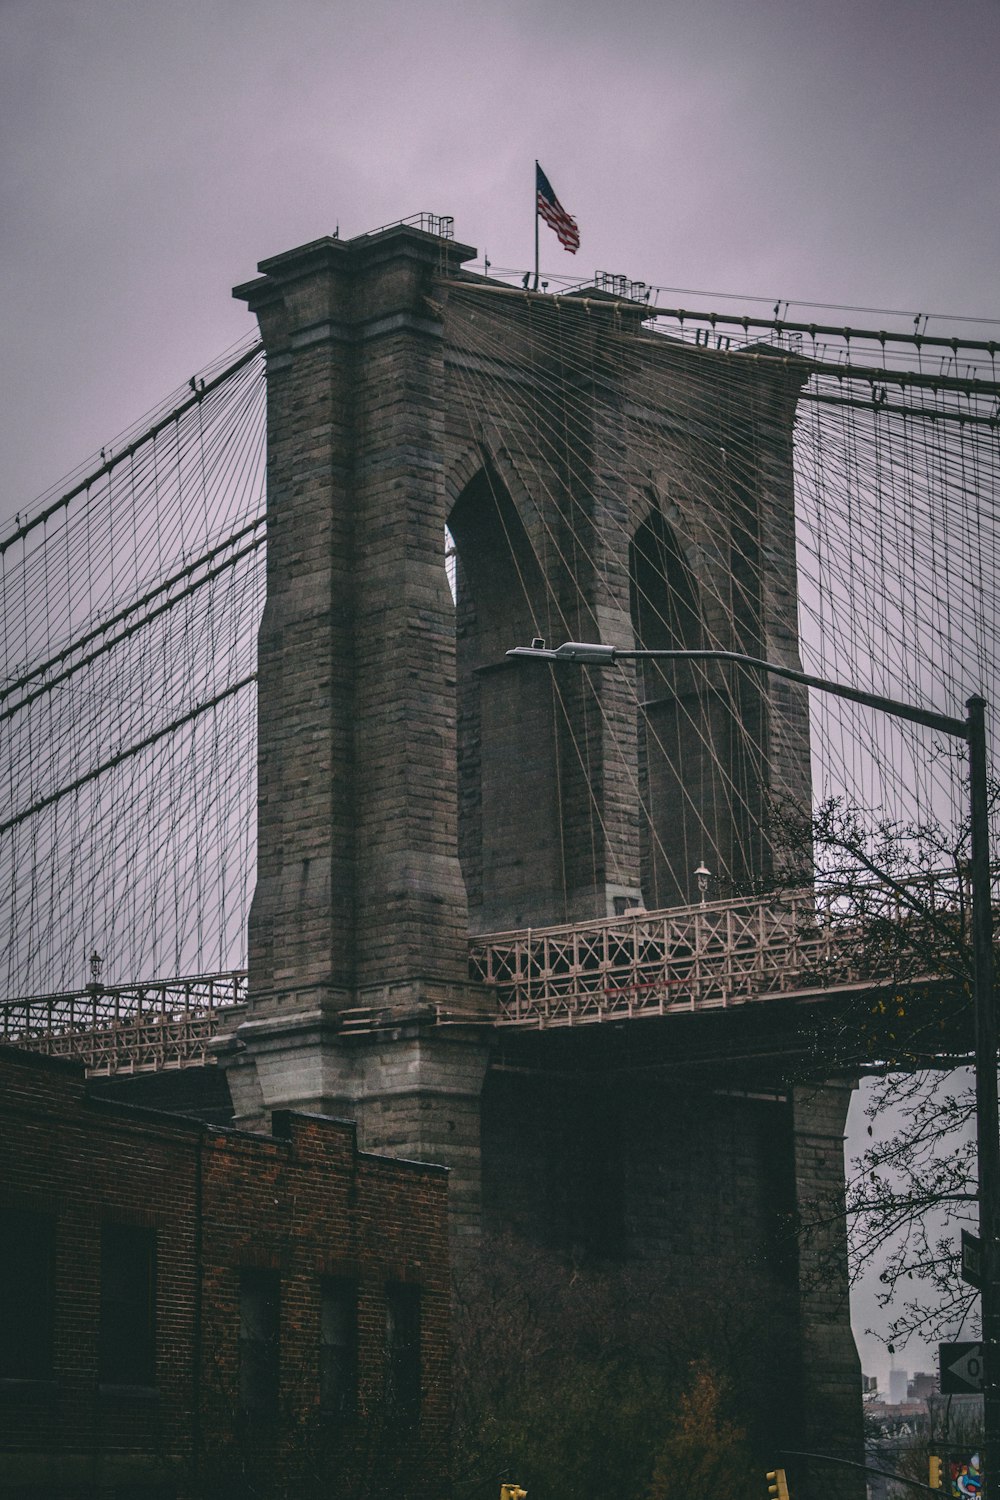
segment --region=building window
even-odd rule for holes
[[[320,1335],[320,1404],[325,1412],[341,1418],[349,1418],[355,1416],[357,1401],[357,1287],[354,1281],[341,1278],[323,1280],[321,1288]]]
[[[412,1284],[390,1283],[386,1288],[386,1402],[389,1413],[400,1421],[414,1422],[419,1418],[421,1390],[420,1315],[420,1288]]]
[[[156,1379],[156,1231],[150,1228],[108,1223],[102,1226],[99,1361],[99,1380],[105,1384],[154,1387]]]
[[[241,1271],[240,1278],[239,1370],[239,1394],[241,1407],[246,1412],[261,1416],[273,1415],[277,1411],[279,1383],[280,1282],[278,1271],[254,1269]]]
[[[53,1371],[53,1332],[55,1221],[49,1214],[0,1208],[0,1378],[37,1380],[50,1379]]]

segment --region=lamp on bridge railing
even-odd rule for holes
[[[90,981],[87,987],[91,993],[98,994],[102,991],[101,976],[103,965],[103,959],[94,947],[88,960],[90,971]]]
[[[708,887],[711,876],[711,873],[702,861],[698,868],[694,871],[700,896],[700,903],[703,907],[706,903]]]
[[[530,647],[512,648],[505,655],[551,662],[612,666],[619,660],[650,659],[722,661],[781,677],[966,741],[969,747],[969,781],[971,852],[969,871],[972,904],[979,1227],[983,1261],[981,1306],[983,1348],[984,1444],[987,1482],[996,1496],[1000,1488],[993,1477],[1000,1472],[1000,1125],[997,1092],[997,1028],[994,990],[985,717],[986,701],[978,695],[967,700],[965,720],[952,717],[741,653],[718,650],[620,649],[599,643],[569,642],[549,650],[542,639],[535,639]]]

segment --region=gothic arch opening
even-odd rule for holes
[[[699,899],[695,870],[705,865],[711,873],[709,898],[726,897],[748,888],[761,872],[761,694],[741,671],[719,664],[642,662],[638,673],[639,715],[640,862],[644,899],[651,908],[685,904]],[[712,647],[747,650],[719,640],[709,623],[718,613],[682,551],[673,528],[661,511],[655,509],[635,532],[629,554],[631,618],[636,644],[641,649],[703,650]],[[726,589],[716,580],[712,594],[725,597],[740,583],[731,573]]]
[[[637,680],[639,699],[638,745],[640,804],[640,870],[644,901],[653,908],[687,903],[695,886],[693,872],[706,856],[705,794],[709,760],[704,742],[704,670],[692,664],[648,661],[640,662]],[[703,649],[704,630],[695,580],[679,549],[672,527],[657,509],[636,530],[629,551],[630,609],[637,649]]]
[[[512,497],[493,467],[483,467],[461,492],[446,523],[455,547],[456,658],[459,818],[459,853],[468,896],[471,930],[488,931],[562,920],[565,896],[559,790],[559,745],[551,674],[535,665],[507,662],[505,651],[545,631],[548,592],[542,570]]]

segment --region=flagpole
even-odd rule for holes
[[[534,163],[536,168],[534,190],[534,229],[535,251],[535,262],[533,290],[537,291],[539,287],[539,225],[538,202],[538,176],[539,164],[537,158]]]

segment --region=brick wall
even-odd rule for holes
[[[440,1168],[360,1154],[351,1124],[287,1113],[274,1118],[275,1134],[252,1136],[91,1097],[77,1067],[5,1048],[0,1053],[0,1209],[51,1216],[55,1229],[53,1361],[46,1379],[0,1379],[0,1494],[11,1495],[112,1494],[131,1486],[181,1495],[201,1494],[198,1484],[231,1482],[247,1452],[272,1469],[275,1496],[292,1476],[304,1498],[335,1458],[342,1480],[350,1462],[371,1487],[379,1465],[393,1464],[395,1493],[407,1493],[408,1475],[447,1476],[449,1280],[446,1173]],[[153,1230],[156,1249],[156,1382],[143,1388],[99,1383],[101,1229],[108,1222]],[[252,1269],[274,1269],[281,1288],[280,1403],[274,1422],[247,1426],[239,1414],[238,1382],[239,1274]],[[323,1277],[346,1278],[357,1284],[359,1418],[336,1432],[319,1414],[319,1298]],[[420,1288],[422,1411],[417,1429],[399,1434],[381,1411],[386,1343],[386,1286],[396,1282]]]

